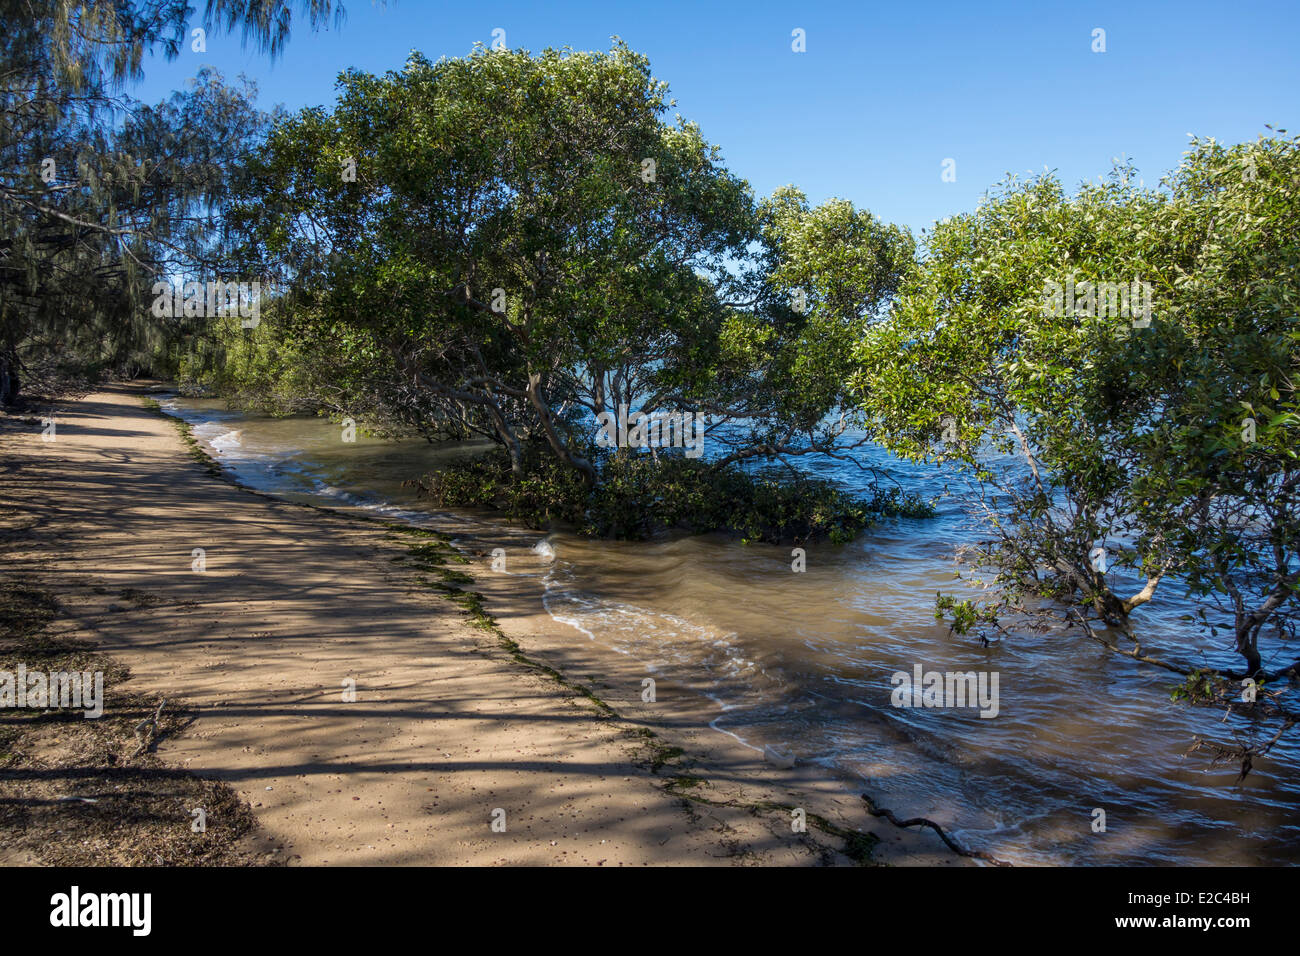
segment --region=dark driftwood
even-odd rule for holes
[[[925,826],[934,830],[948,847],[961,856],[985,860],[996,866],[1012,866],[1013,864],[1001,860],[983,851],[967,849],[946,833],[939,824],[927,819],[919,817],[901,821],[891,810],[877,807],[868,795],[863,794],[862,798],[867,804],[869,812],[874,816],[883,817],[896,826],[903,828],[915,826]]]

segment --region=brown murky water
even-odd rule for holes
[[[808,546],[804,573],[793,572],[791,549],[741,543],[723,536],[681,537],[638,543],[596,541],[558,532],[546,536],[510,529],[486,516],[459,515],[456,525],[472,528],[479,547],[506,547],[510,571],[538,577],[546,611],[578,641],[638,660],[648,673],[701,675],[718,712],[710,726],[758,749],[770,744],[853,783],[902,816],[922,814],[942,823],[967,844],[1019,863],[1288,864],[1300,862],[1300,748],[1294,736],[1274,749],[1239,787],[1235,765],[1213,765],[1204,753],[1185,754],[1197,735],[1228,743],[1251,730],[1249,721],[1169,701],[1174,675],[1119,658],[1074,634],[1021,637],[985,648],[977,640],[955,637],[933,619],[933,594],[953,587],[952,549],[971,535],[956,487],[933,520],[892,520],[845,546]],[[341,441],[341,428],[322,419],[267,419],[230,413],[219,401],[178,400],[168,403],[245,483],[289,498],[384,513],[396,520],[426,523],[440,518],[400,484],[473,447],[434,448],[423,442]],[[893,674],[929,671],[997,675],[996,716],[982,717],[979,707],[897,707]],[[1188,609],[1167,596],[1142,617],[1144,645],[1153,653],[1236,666],[1225,647],[1187,636],[1181,617]],[[929,497],[944,495],[943,476],[881,456],[874,462]],[[851,485],[857,473],[826,462],[822,473]],[[1275,648],[1274,664],[1295,659],[1296,648]],[[1097,809],[1105,811],[1106,832],[1093,832]]]

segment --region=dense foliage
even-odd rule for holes
[[[92,380],[106,369],[153,363],[195,328],[157,321],[150,308],[154,282],[178,276],[210,281],[236,266],[229,256],[222,213],[232,185],[266,122],[251,106],[252,88],[226,86],[218,74],[202,70],[189,88],[150,108],[123,94],[126,82],[140,78],[146,53],[175,58],[186,45],[191,7],[175,0],[129,0],[92,4],[63,0],[0,0],[0,404],[14,404],[26,382],[43,391],[56,390],[60,381]],[[208,0],[205,23],[241,30],[245,38],[274,54],[287,39],[291,14],[286,0]],[[318,26],[342,8],[325,0],[302,2],[310,26]]]
[[[1127,167],[1069,197],[1051,175],[1008,184],[974,211],[935,226],[922,262],[906,281],[889,319],[870,330],[859,345],[858,395],[870,432],[899,455],[959,462],[976,481],[989,538],[967,553],[976,569],[992,569],[992,597],[980,606],[944,600],[961,626],[994,625],[1007,610],[1030,614],[1065,606],[1076,623],[1101,622],[1135,635],[1130,618],[1163,588],[1179,588],[1196,600],[1203,627],[1229,629],[1251,675],[1261,674],[1260,634],[1293,638],[1300,615],[1300,475],[1295,386],[1300,299],[1300,142],[1273,137],[1231,148],[1197,140],[1160,189],[1143,187]],[[1153,309],[1143,314],[1140,282],[1151,287]],[[1107,292],[1128,293],[1109,309]]]
[[[648,456],[591,455],[603,479],[593,487],[539,447],[525,448],[523,473],[514,473],[505,454],[475,457],[423,477],[418,483],[421,492],[443,507],[488,507],[533,528],[548,529],[561,522],[582,534],[640,540],[672,529],[698,533],[725,531],[753,541],[801,543],[818,537],[837,542],[850,540],[873,521],[887,516],[930,517],[933,513],[928,504],[896,487],[865,497],[848,494],[831,482],[796,473],[750,472],[735,466],[722,467],[682,457],[663,458],[657,462]]]
[[[760,204],[691,123],[666,121],[666,86],[651,76],[647,60],[618,42],[608,53],[488,51],[433,63],[414,53],[403,70],[380,77],[354,71],[343,74],[336,108],[307,110],[278,125],[251,176],[245,217],[251,248],[286,287],[286,336],[304,358],[313,401],[383,428],[397,421],[432,435],[480,434],[499,444],[522,474],[524,445],[536,441],[590,485],[602,480],[586,449],[601,417],[632,411],[703,416],[708,441],[738,461],[843,450],[845,428],[828,417],[843,409],[854,335],[865,315],[880,310],[912,258],[911,236],[839,201],[813,210],[793,187]],[[821,259],[849,270],[830,287],[815,278]]]

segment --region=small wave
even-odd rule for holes
[[[435,516],[428,513],[409,510],[381,500],[375,500],[335,486],[317,479],[313,491],[315,495],[337,501],[347,506],[375,513],[417,526],[426,526],[432,523]]]
[[[744,714],[743,723],[764,723],[762,715],[780,707],[787,689],[739,651],[738,635],[733,632],[723,633],[672,614],[632,604],[603,599],[573,586],[573,572],[561,561],[544,576],[543,605],[552,620],[576,629],[594,643],[635,660],[652,673],[695,674],[703,667],[709,678],[706,687],[696,689],[722,712],[707,725],[759,754],[764,748],[720,723],[724,718],[734,720]]]

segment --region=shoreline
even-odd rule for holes
[[[689,687],[660,686],[658,707],[640,702],[640,672],[612,666],[560,633],[524,577],[496,575],[448,544],[449,535],[473,544],[472,536],[451,527],[427,531],[344,510],[291,502],[242,485],[205,452],[178,417],[146,409],[147,384],[107,388],[63,408],[54,444],[7,429],[0,447],[39,462],[104,466],[94,479],[103,509],[131,513],[128,529],[86,528],[87,515],[64,500],[57,524],[79,526],[77,558],[31,543],[59,571],[98,561],[115,566],[111,576],[139,588],[162,588],[161,599],[131,622],[85,606],[78,620],[108,653],[123,657],[141,686],[183,685],[199,716],[188,734],[161,744],[158,755],[206,777],[230,780],[291,863],[565,863],[602,865],[736,863],[796,864],[862,861],[897,864],[967,864],[928,832],[902,830],[868,815],[862,800],[804,766],[781,772],[764,765],[763,757],[708,726],[711,717]],[[212,539],[202,574],[189,570],[191,546]],[[40,482],[58,496],[87,493],[74,482]],[[807,833],[793,833],[789,822],[794,806],[807,814]],[[356,702],[340,702],[338,686],[356,680]],[[153,508],[131,507],[142,487],[156,496]],[[506,833],[489,829],[495,809],[506,809]],[[153,548],[125,542],[139,524]],[[10,505],[13,477],[5,474],[0,490]],[[167,553],[165,570],[140,566]],[[384,825],[357,819],[361,811],[378,816]]]

